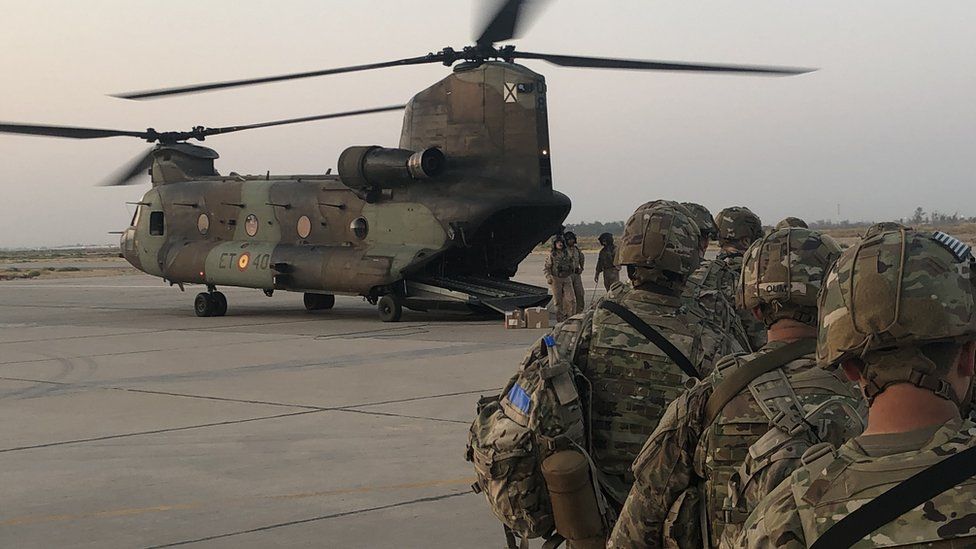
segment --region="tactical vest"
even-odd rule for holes
[[[588,394],[590,398],[589,435],[594,460],[604,476],[604,483],[618,507],[622,505],[634,481],[631,465],[662,416],[669,403],[681,393],[691,379],[659,348],[614,313],[598,308],[592,312],[592,334],[581,371],[589,382]],[[619,283],[612,287],[608,299],[623,305],[664,336],[699,368],[701,374],[708,373],[717,357],[730,350],[731,342],[708,321],[691,313],[680,297],[631,289]]]
[[[941,428],[921,450],[872,458],[859,451],[853,441],[835,451],[812,449],[803,456],[804,466],[792,475],[792,493],[801,522],[806,543],[811,544],[824,532],[853,510],[885,492],[909,477],[945,459],[947,455],[976,446],[976,424],[970,421],[954,420]],[[976,478],[971,478],[935,497],[876,530],[855,547],[967,547],[976,545],[976,531],[972,503],[976,498]]]
[[[771,474],[771,467],[787,467],[773,476],[785,478],[799,462],[799,458],[806,449],[821,442],[839,444],[863,430],[864,403],[852,385],[819,368],[813,355],[807,355],[757,377],[748,384],[748,396],[742,391],[725,406],[712,424],[707,427],[696,451],[696,470],[706,479],[702,505],[706,511],[708,532],[703,533],[715,548],[722,539],[732,540],[758,500],[753,495],[760,479]],[[738,368],[748,368],[749,362],[764,352],[751,355],[728,357],[717,366],[712,383],[717,388],[723,379]]]
[[[751,343],[735,307],[735,301],[734,294],[736,282],[736,275],[725,262],[718,260],[707,260],[689,277],[682,296],[703,309],[703,313],[711,318],[721,327],[722,331],[728,334],[738,342],[742,350],[750,349]]]
[[[571,255],[566,251],[553,250],[551,253],[551,274],[558,278],[565,278],[571,276],[575,271],[574,261]]]

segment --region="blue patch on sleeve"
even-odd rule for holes
[[[531,398],[521,386],[516,383],[512,387],[508,393],[507,398],[511,404],[525,414],[528,415],[532,405]]]

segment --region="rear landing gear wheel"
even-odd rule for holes
[[[379,300],[377,305],[380,319],[384,322],[395,322],[399,321],[402,315],[402,306],[394,296],[390,295],[384,295]]]
[[[216,303],[209,293],[198,293],[194,302],[194,308],[195,314],[199,317],[208,317],[213,316],[216,308]]]
[[[335,303],[335,296],[330,294],[304,293],[304,304],[306,309],[310,311],[332,309]]]
[[[226,297],[222,292],[214,292],[210,294],[210,296],[214,303],[214,307],[213,316],[223,316],[226,314],[228,305]]]

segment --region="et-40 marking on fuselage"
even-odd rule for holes
[[[238,241],[223,243],[213,248],[206,257],[205,276],[207,283],[217,285],[230,285],[265,289],[273,288],[273,273],[270,267],[275,244],[260,242],[250,242],[242,243]]]

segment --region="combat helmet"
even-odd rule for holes
[[[762,224],[758,216],[746,207],[728,207],[719,212],[714,221],[718,232],[718,239],[720,244],[735,243],[742,240],[747,240],[750,244],[763,236]]]
[[[627,266],[629,275],[635,286],[650,282],[671,289],[676,289],[682,285],[689,275],[695,271],[701,262],[698,227],[683,208],[659,204],[649,207],[645,204],[636,210],[626,223],[617,252],[616,264]]]
[[[713,240],[717,238],[718,234],[718,230],[711,212],[703,205],[691,202],[680,203],[691,213],[694,220],[698,226],[700,231],[701,237],[708,240]]]
[[[950,365],[943,360],[938,364],[931,357],[934,343],[959,343],[976,339],[976,296],[972,275],[973,257],[969,246],[942,232],[922,232],[904,228],[894,231],[884,232],[863,240],[844,251],[829,274],[820,297],[818,348],[818,360],[823,367],[832,368],[849,359],[859,359],[866,384],[864,392],[869,403],[889,386],[899,383],[911,383],[960,404],[954,392],[945,379]]]
[[[908,227],[896,222],[878,222],[868,227],[862,238],[864,239],[868,239],[879,234],[890,231],[899,231]]]
[[[802,219],[797,217],[789,216],[779,221],[775,226],[774,230],[791,227],[798,228],[808,228],[808,224]]]
[[[788,318],[812,325],[816,323],[817,296],[828,271],[841,252],[840,246],[830,237],[814,230],[790,227],[774,231],[752,244],[743,256],[743,264],[736,295],[737,307],[745,309],[760,308],[764,322],[768,327],[778,320]]]

